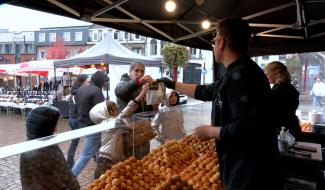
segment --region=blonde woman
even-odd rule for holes
[[[268,64],[265,68],[265,73],[269,81],[269,83],[273,85],[272,89],[279,119],[281,125],[289,129],[290,133],[298,139],[301,135],[301,129],[299,124],[299,120],[295,113],[299,105],[299,93],[296,89],[291,83],[291,77],[288,71],[286,66],[282,63],[277,61],[275,61]]]

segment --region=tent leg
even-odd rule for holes
[[[56,84],[56,68],[54,65],[54,85],[55,95],[55,99],[58,100],[57,91],[55,84]]]
[[[110,100],[109,95],[109,91],[108,93],[109,89],[110,88],[108,88],[110,84],[110,78],[108,82],[107,81],[106,95],[106,100]],[[109,67],[108,69],[109,64],[107,62],[106,67],[106,75],[110,74],[109,73]]]

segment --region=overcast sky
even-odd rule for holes
[[[89,25],[90,23],[85,22],[77,20],[51,14],[24,8],[5,4],[1,4],[0,7],[0,28],[4,29],[8,29],[11,31],[30,31],[39,30],[39,28],[50,27],[76,26]]]

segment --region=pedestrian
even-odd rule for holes
[[[161,104],[159,111],[155,116],[155,117],[152,122],[153,127],[154,127],[157,134],[156,140],[162,144],[167,140],[179,140],[185,136],[186,134],[184,128],[184,120],[182,111],[181,107],[175,107],[180,104],[179,103],[180,97],[178,92],[174,90],[171,90],[166,94],[164,104]]]
[[[316,76],[315,83],[313,85],[312,90],[311,88],[310,94],[312,97],[313,101],[312,103],[313,111],[316,111],[317,109],[317,103],[321,109],[322,107],[323,98],[325,95],[325,85],[318,76],[317,78]]]
[[[41,190],[45,189],[50,190],[56,190],[60,189],[71,190],[79,190],[80,186],[76,178],[72,173],[67,164],[63,154],[59,146],[57,144],[51,146],[31,151],[21,154],[20,161],[20,175],[22,190]],[[33,109],[27,116],[26,131],[27,140],[32,140],[53,135],[60,115],[57,108],[49,106],[47,107],[44,106]]]
[[[166,77],[158,80],[164,82],[167,88],[171,88],[195,98],[205,101],[212,101],[211,124],[200,126],[196,128],[195,133],[202,139],[216,139],[216,149],[217,149],[221,178],[227,190],[278,190],[282,189],[283,183],[283,176],[279,167],[279,155],[276,132],[277,123],[275,113],[271,88],[264,73],[258,65],[247,56],[247,52],[251,36],[251,31],[247,22],[239,18],[225,18],[217,22],[216,29],[216,36],[212,39],[212,44],[215,60],[226,68],[226,74],[218,81],[209,85],[203,85],[189,84],[172,81]]]
[[[75,96],[77,108],[79,124],[78,122],[79,128],[82,128],[94,125],[90,118],[89,113],[92,108],[97,104],[104,101],[104,97],[103,95],[102,88],[109,79],[106,74],[102,71],[97,71],[92,75],[89,83],[80,87]],[[89,135],[85,137],[84,145],[83,150],[79,158],[73,166],[72,169],[74,176],[78,176],[82,170],[87,164],[91,157],[96,157],[96,152],[97,154],[101,144],[101,133],[97,133],[95,134]]]
[[[113,165],[121,161],[123,161],[127,158],[124,151],[124,145],[123,134],[125,129],[121,128],[125,125],[124,118],[129,118],[139,106],[135,101],[140,101],[148,90],[150,85],[144,84],[142,89],[139,95],[134,100],[130,101],[126,107],[119,114],[116,103],[111,101],[106,101],[98,104],[90,110],[90,117],[95,124],[104,123],[109,121],[115,117],[115,128],[107,130],[102,133],[102,143],[101,147],[99,151],[99,156],[97,160],[97,164],[95,172],[95,179],[101,176],[100,175],[104,174],[106,170],[110,169]]]
[[[145,75],[145,65],[140,62],[133,62],[130,66],[128,75],[127,72],[121,76],[120,82],[116,85],[115,92],[117,103],[118,108],[120,112],[125,108],[130,101],[134,100],[140,94],[142,86],[147,83],[150,85],[154,82],[150,75]],[[141,159],[144,156],[150,152],[150,141],[148,143],[131,147],[130,150],[126,150],[126,152],[131,153],[135,148],[134,152],[140,153],[137,155],[135,155],[137,159]],[[139,106],[134,113],[138,113],[148,111],[152,111],[158,108],[158,105],[155,106],[155,108],[151,105],[147,105],[145,96],[140,99],[142,100],[136,102]]]
[[[276,112],[278,116],[281,128],[282,126],[289,130],[290,133],[298,140],[301,136],[301,129],[298,117],[296,115],[296,111],[299,105],[299,93],[297,89],[291,83],[291,77],[289,72],[286,67],[283,63],[276,61],[267,64],[265,68],[265,73],[269,81],[269,83],[273,85],[272,90],[274,97]],[[282,130],[279,127],[278,131]]]
[[[69,104],[69,125],[72,131],[73,130],[79,129],[78,113],[77,110],[76,100],[75,96],[79,88],[85,83],[88,78],[88,75],[84,74],[80,74],[74,82],[73,86],[72,86],[70,95]],[[76,150],[79,142],[79,138],[72,140],[68,149],[67,158],[67,162],[70,169],[71,169],[74,164],[74,159]]]

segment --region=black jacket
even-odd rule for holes
[[[277,189],[277,182],[281,181],[281,173],[277,170],[278,166],[278,148],[275,128],[277,124],[277,119],[274,115],[273,99],[271,90],[267,79],[262,70],[248,56],[243,56],[228,66],[225,76],[218,82],[207,86],[201,85],[197,86],[195,93],[195,98],[206,101],[212,101],[212,106],[211,121],[213,126],[221,126],[220,137],[220,141],[216,141],[222,179],[225,185],[228,190],[240,190]],[[268,160],[272,160],[272,163],[267,163]]]
[[[278,114],[280,125],[286,127],[290,132],[292,134],[297,138],[299,138],[301,134],[301,130],[298,117],[296,115],[296,109],[298,108],[299,104],[299,93],[294,86],[290,83],[278,83],[280,84],[276,84],[272,87],[272,91],[274,95],[275,101],[275,105],[277,109],[276,112]]]
[[[120,112],[125,108],[128,103],[139,95],[141,86],[139,86],[136,84],[136,80],[132,80],[128,74],[126,73],[122,75],[120,81],[116,86],[115,91],[116,98],[117,100],[117,104],[119,112]],[[147,106],[145,101],[144,98],[141,102],[140,100],[140,104],[138,108],[135,112],[136,113],[147,111],[151,111],[152,109],[152,107],[151,106]]]
[[[75,96],[75,98],[77,106],[78,114],[79,126],[80,128],[92,125],[94,125],[89,116],[89,113],[92,108],[97,104],[104,101],[105,100],[102,91],[102,87],[103,85],[108,79],[107,75],[103,72],[101,71],[97,71],[97,72],[93,74],[91,78],[91,82],[88,84],[81,86]]]
[[[78,91],[78,89],[82,86],[78,85],[73,85],[71,89],[71,95],[69,101],[69,116],[70,118],[74,118],[74,119],[78,117],[77,109],[76,100],[75,96]]]

